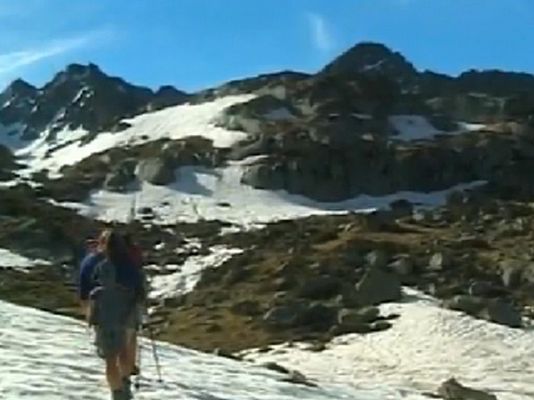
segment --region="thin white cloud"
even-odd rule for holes
[[[0,83],[17,73],[23,68],[49,58],[57,56],[91,44],[107,36],[111,33],[109,30],[102,30],[87,33],[70,38],[50,41],[37,47],[0,54]]]
[[[327,21],[324,16],[314,13],[308,13],[307,16],[310,32],[311,39],[313,44],[317,50],[326,53],[331,51],[335,49],[336,45],[336,41]]]

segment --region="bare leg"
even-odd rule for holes
[[[122,388],[123,383],[118,360],[119,362],[117,355],[112,357],[106,358],[106,376],[108,384],[112,392],[113,391],[118,390]]]
[[[136,341],[135,332],[128,330],[126,334],[126,342],[124,347],[119,354],[119,360],[121,372],[121,377],[125,378],[130,376],[134,368],[136,360]]]
[[[137,332],[133,332],[133,333],[129,342],[129,345],[130,349],[129,353],[131,357],[130,364],[130,373],[133,373],[136,368],[137,356],[138,349]]]

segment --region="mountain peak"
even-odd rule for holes
[[[0,95],[1,98],[9,99],[15,97],[22,97],[33,96],[37,92],[37,88],[22,79],[16,79],[8,85],[4,91]]]
[[[98,75],[106,75],[102,71],[96,64],[90,63],[86,65],[75,63],[66,66],[65,73],[68,75],[75,76]]]
[[[348,50],[323,69],[322,73],[347,75],[356,74],[380,74],[385,75],[396,80],[404,80],[417,75],[417,71],[413,65],[400,53],[392,50],[384,44],[373,42],[361,42]]]

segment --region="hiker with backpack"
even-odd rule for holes
[[[112,396],[112,400],[128,400],[132,398],[130,377],[135,365],[135,355],[130,344],[135,333],[138,322],[136,305],[145,297],[145,290],[140,269],[136,268],[130,256],[128,248],[123,237],[113,230],[105,230],[100,236],[95,246],[84,259],[81,264],[80,273],[80,299],[88,321],[95,330],[95,343],[98,355],[106,361],[106,377]]]
[[[123,234],[130,258],[132,260],[133,264],[140,272],[145,293],[148,291],[148,284],[146,276],[143,269],[143,253],[141,248],[134,240],[130,233]],[[133,356],[133,360],[137,360],[138,345],[137,336],[142,327],[143,322],[143,318],[146,313],[146,308],[145,299],[143,298],[136,303],[136,328],[133,334],[132,339],[129,343]],[[132,370],[132,374],[136,375],[140,373],[138,363],[134,363]]]

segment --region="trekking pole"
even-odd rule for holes
[[[158,376],[158,382],[161,383],[163,382],[161,374],[161,370],[159,362],[159,358],[157,352],[157,347],[155,342],[154,337],[153,331],[151,327],[148,327],[150,339],[151,340],[153,355],[155,362],[157,372]]]
[[[141,383],[140,384],[141,379],[141,374],[142,348],[140,341],[138,341],[137,346],[137,362],[136,360],[137,368],[137,374],[136,374],[134,386],[137,392],[140,389]]]

